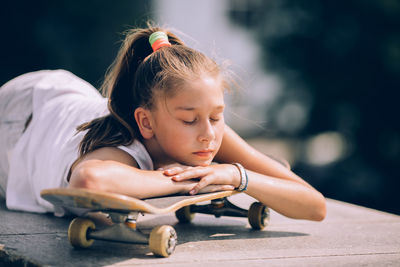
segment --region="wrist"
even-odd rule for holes
[[[243,166],[239,163],[231,163],[239,170],[240,178],[240,182],[239,186],[234,189],[238,190],[240,192],[245,191],[247,190],[248,182],[248,176],[246,171]]]
[[[231,185],[233,185],[235,189],[239,187],[241,182],[241,176],[240,171],[236,165],[234,164],[229,164],[231,169],[232,176],[232,180]]]

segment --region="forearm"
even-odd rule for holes
[[[220,149],[216,157],[216,161],[223,163],[230,163],[237,162],[242,164],[247,169],[262,174],[296,182],[312,188],[309,184],[286,167],[280,163],[256,150],[248,144],[230,128],[226,125],[223,141]]]
[[[154,197],[172,194],[186,193],[197,183],[190,181],[186,181],[183,183],[177,183],[168,178],[160,171],[152,171],[142,170],[115,161],[89,160],[76,166],[71,175],[69,186],[92,189],[102,191],[117,193],[143,199],[144,198]]]
[[[319,192],[312,188],[297,182],[268,176],[247,170],[248,186],[245,192],[267,206],[288,217],[299,219],[317,220],[322,220],[325,216],[326,210],[324,197]],[[230,164],[217,164],[204,167],[197,167],[183,170],[178,168],[173,168],[164,172],[167,175],[171,176],[173,181],[182,182],[197,178],[199,181],[193,189],[196,193],[210,184],[219,185],[229,185],[233,188],[238,188],[246,174],[241,171],[241,167]]]
[[[325,200],[322,194],[313,189],[292,181],[262,175],[251,171],[247,171],[249,179],[248,187],[246,193],[253,197],[279,213],[291,218],[314,220],[318,221],[323,219],[326,213]]]

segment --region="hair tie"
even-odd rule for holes
[[[162,47],[167,46],[171,46],[171,44],[168,40],[168,37],[166,33],[164,32],[159,31],[152,33],[149,37],[149,42],[154,52],[161,48]]]

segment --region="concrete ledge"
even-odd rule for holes
[[[67,240],[67,229],[71,218],[57,218],[48,214],[44,215],[10,211],[6,210],[4,203],[0,204],[0,265],[37,266],[128,266],[136,265],[156,266],[205,266],[205,264],[223,266],[299,266],[397,266],[400,261],[400,216],[394,215],[333,200],[328,200],[328,217],[322,222],[312,222],[288,219],[276,213],[272,212],[270,225],[263,231],[252,231],[245,218],[216,217],[197,214],[191,225],[179,225],[174,215],[158,216],[147,215],[140,218],[138,227],[149,232],[153,226],[161,224],[172,224],[177,231],[179,242],[175,252],[170,258],[154,258],[147,246],[97,241],[91,248],[84,250],[72,249]],[[233,202],[245,208],[254,200],[244,194],[240,194],[230,198]]]

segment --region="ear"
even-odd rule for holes
[[[137,124],[142,136],[144,139],[148,139],[153,138],[154,134],[152,126],[152,115],[150,111],[144,108],[140,107],[135,110],[134,115]]]

